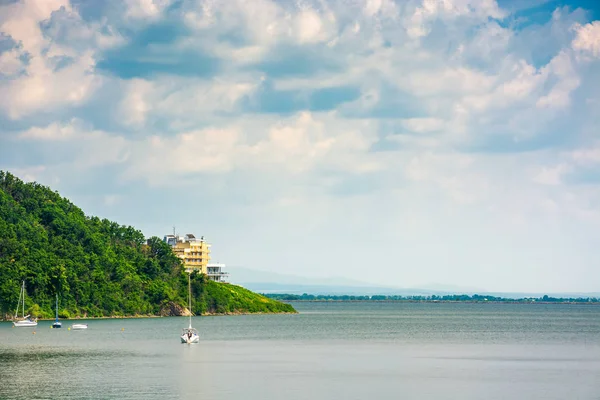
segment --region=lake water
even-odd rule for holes
[[[50,329],[51,321],[40,322],[33,335],[33,328],[13,328],[11,323],[0,323],[0,399],[287,399],[600,399],[600,307],[587,305],[366,303],[292,303],[300,313],[296,315],[260,315],[193,318],[193,324],[201,333],[201,343],[193,345],[180,344],[179,333],[187,324],[187,318],[169,318],[114,320],[90,320],[88,331],[68,331],[69,321],[63,321],[64,329]]]

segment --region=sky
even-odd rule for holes
[[[519,0],[227,0],[0,0],[0,169],[53,188],[82,208],[85,212],[139,228],[147,237],[176,232],[203,235],[212,244],[213,260],[235,266],[309,277],[341,277],[382,285],[421,287],[436,284],[474,287],[490,291],[566,292],[599,292],[600,282],[600,3],[595,1]]]

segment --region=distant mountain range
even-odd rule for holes
[[[474,288],[433,284],[426,288],[405,288],[389,286],[381,286],[356,280],[338,277],[314,278],[257,270],[236,266],[228,266],[227,268],[231,275],[231,282],[261,293],[315,294],[348,295],[426,295],[456,293],[480,293],[485,291]]]
[[[231,282],[260,293],[310,294],[317,295],[400,295],[405,296],[459,294],[476,294],[510,298],[540,297],[545,294],[555,297],[599,297],[600,293],[579,293],[575,292],[555,293],[525,292],[489,292],[484,289],[462,286],[435,284],[430,284],[423,288],[408,288],[389,286],[383,286],[340,277],[314,278],[278,273],[258,270],[237,266],[228,266],[227,270],[231,273]]]

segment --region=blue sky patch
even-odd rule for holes
[[[330,72],[341,71],[342,61],[334,59],[321,47],[310,47],[291,46],[273,49],[266,60],[252,66],[252,69],[258,70],[266,73],[268,77],[277,78],[296,76],[310,76],[325,71]]]

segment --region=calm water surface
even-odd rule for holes
[[[13,328],[11,323],[0,323],[0,398],[5,399],[289,399],[600,399],[600,307],[581,305],[424,304],[391,303],[293,303],[300,315],[267,315],[194,318],[193,324],[201,331],[202,341],[196,345],[184,345],[179,342],[180,329],[188,324],[185,318],[110,320],[91,320],[87,331],[68,331],[69,321],[63,321],[63,330],[50,329],[50,320],[41,323],[35,328]]]

